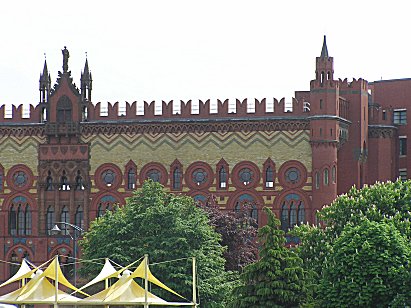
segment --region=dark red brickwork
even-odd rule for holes
[[[117,204],[124,204],[126,198],[148,178],[158,181],[170,191],[189,195],[202,203],[212,195],[223,210],[232,211],[242,202],[251,202],[254,206],[250,214],[257,219],[260,226],[266,223],[260,209],[269,205],[282,221],[282,227],[286,230],[301,222],[316,223],[315,213],[354,185],[358,187],[378,181],[395,180],[399,175],[408,179],[411,161],[406,158],[411,153],[410,142],[405,142],[410,130],[408,108],[411,102],[411,79],[385,80],[369,83],[361,78],[350,81],[334,78],[334,63],[325,41],[320,55],[315,62],[315,79],[310,82],[309,91],[297,91],[288,106],[285,99],[235,99],[235,111],[231,112],[229,99],[212,100],[162,101],[157,111],[154,102],[143,102],[140,111],[138,102],[126,103],[123,109],[119,103],[109,103],[106,110],[101,103],[91,103],[92,80],[87,61],[81,77],[80,90],[75,87],[65,58],[63,67],[52,89],[46,62],[40,80],[40,101],[23,112],[23,106],[13,106],[6,116],[6,106],[0,106],[0,235],[0,259],[16,262],[25,257],[38,264],[57,253],[68,257],[73,255],[73,240],[68,236],[55,236],[48,233],[55,222],[63,219],[86,229],[91,221]],[[166,135],[171,154],[178,151],[180,139],[189,134],[196,137],[195,143],[201,143],[205,137],[219,135],[203,149],[202,158],[174,154],[164,163],[163,156],[168,153],[156,152],[144,162],[127,158],[120,164],[107,147],[116,142],[126,149],[136,136],[146,136],[153,144]],[[230,144],[229,137],[236,134],[236,144],[267,144],[276,138],[281,141],[271,146],[269,153],[250,157],[244,154],[248,149],[229,154],[237,159],[227,159],[228,154],[221,150],[220,143]],[[0,263],[0,282],[8,278],[14,269],[11,265]],[[296,143],[305,143],[306,154],[296,153]],[[278,162],[277,153],[285,154],[286,159]],[[216,147],[217,152],[210,153],[208,147]],[[178,107],[179,113],[174,112],[173,107]],[[137,148],[129,151],[141,151]]]

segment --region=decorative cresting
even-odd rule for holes
[[[397,130],[397,127],[388,125],[369,125],[368,128],[368,136],[371,138],[392,138],[394,137]]]

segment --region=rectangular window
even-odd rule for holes
[[[394,110],[394,120],[393,118],[394,124],[402,125],[407,124],[406,113],[406,109],[396,109],[398,110]]]
[[[406,181],[407,179],[407,169],[399,169],[399,176],[402,181]]]
[[[403,136],[399,137],[399,154],[400,156],[404,156],[407,155],[407,137],[401,137]]]

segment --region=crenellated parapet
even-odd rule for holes
[[[274,117],[272,116],[284,117],[309,116],[309,109],[304,108],[304,99],[300,99],[292,98],[291,102],[286,102],[285,98],[278,100],[274,98],[268,98],[256,99],[245,98],[232,100],[228,99],[206,100],[177,100],[163,101],[159,104],[155,101],[146,101],[121,104],[119,102],[103,104],[100,102],[88,105],[87,116],[87,121],[114,121],[133,120],[174,119],[194,119],[227,118],[262,117]],[[8,106],[2,105],[0,108],[0,123],[39,123],[41,110],[40,105],[35,106],[31,105],[27,107],[22,105],[16,106]]]
[[[120,107],[120,102],[109,103],[105,106],[100,102],[89,107],[88,112],[88,121],[111,121],[134,120],[173,119],[194,119],[227,118],[234,118],[276,116],[301,116],[308,115],[308,110],[304,110],[303,106],[303,102],[293,98],[289,104],[286,104],[285,98],[280,100],[267,98],[250,100],[246,98],[244,99],[235,99],[235,101],[230,101],[230,99],[218,99],[214,102],[210,99],[197,101],[193,100],[181,100],[161,101],[161,104],[157,104],[156,101],[144,101],[141,103],[135,101],[131,103],[126,102],[125,106]]]
[[[0,124],[3,123],[38,123],[40,118],[40,105],[32,106],[34,105],[25,106],[21,104],[17,106],[13,105],[9,106],[3,105],[0,106]]]
[[[342,91],[344,94],[344,91],[351,91],[360,90],[366,92],[367,92],[368,88],[368,82],[362,78],[356,79],[354,77],[352,81],[348,81],[348,80],[346,77],[344,80],[340,79],[338,80],[338,84],[341,92]]]

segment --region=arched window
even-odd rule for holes
[[[291,229],[296,225],[301,224],[305,222],[305,210],[303,202],[299,195],[292,193],[285,196],[284,200],[281,206],[281,229],[287,232],[287,231]]]
[[[297,223],[297,211],[295,203],[292,200],[290,207],[290,229],[294,227]]]
[[[77,174],[75,180],[75,190],[84,190],[83,179],[81,175],[81,171],[79,170],[78,169]]]
[[[266,179],[265,186],[267,188],[272,188],[274,185],[274,174],[273,170],[271,166],[268,166],[265,171],[265,181]]]
[[[101,198],[100,202],[98,203],[97,212],[97,217],[100,217],[105,215],[106,211],[111,211],[113,208],[113,206],[116,202],[115,198],[110,195],[109,195]]]
[[[18,235],[24,235],[25,231],[25,214],[23,209],[21,205],[21,203],[18,207],[17,212],[17,221],[18,227],[17,225],[18,231]]]
[[[147,172],[147,179],[150,179],[155,182],[160,182],[161,180],[161,172],[159,170],[155,169],[152,169]]]
[[[11,205],[9,213],[9,231],[10,235],[17,235],[17,216],[16,209],[14,205]]]
[[[320,185],[320,177],[319,172],[316,172],[315,175],[315,188],[318,189],[319,189]]]
[[[63,174],[60,181],[60,190],[65,191],[71,190],[70,189],[70,187],[68,183],[68,179],[66,175],[66,173],[63,169]]]
[[[179,168],[180,167],[176,167],[173,172],[173,189],[178,190],[182,189],[181,188],[181,172]]]
[[[53,189],[53,180],[51,175],[51,171],[48,171],[48,175],[46,179],[46,186],[45,190],[48,191],[52,191]]]
[[[286,232],[287,230],[288,232],[289,224],[289,212],[288,207],[285,202],[284,202],[281,209],[281,229]]]
[[[136,179],[136,173],[134,169],[135,168],[130,168],[127,174],[127,188],[131,190],[131,189],[135,189]]]
[[[72,122],[72,103],[70,99],[66,96],[62,96],[59,100],[57,104],[57,122],[61,123]]]
[[[51,231],[54,226],[55,222],[54,209],[54,207],[50,205],[47,209],[46,218],[46,229],[48,234],[51,235]]]
[[[32,229],[32,221],[31,210],[26,198],[21,196],[15,197],[12,201],[9,212],[9,235],[31,235]]]
[[[67,206],[64,206],[61,212],[61,214],[60,221],[62,222],[69,223],[70,221],[69,215],[69,211]],[[62,224],[62,234],[67,235],[69,234],[68,226],[66,224]]]
[[[332,183],[336,183],[336,166],[333,166],[332,169],[331,173],[332,175],[331,174],[332,178]]]
[[[226,188],[227,186],[227,173],[223,165],[219,170],[219,187],[222,188]]]
[[[237,212],[239,212],[242,208],[242,206],[247,205],[250,207],[249,217],[253,218],[258,226],[258,208],[256,207],[254,198],[251,195],[247,194],[242,194],[238,199],[234,207],[234,211]]]
[[[29,205],[26,205],[25,212],[25,234],[27,235],[31,235],[32,233],[32,218],[31,209]]]
[[[13,252],[10,257],[10,276],[12,276],[16,274],[20,266],[20,262],[19,258],[15,252]]]
[[[75,215],[75,225],[79,226],[80,228],[84,229],[84,215],[83,208],[82,206],[78,206]]]
[[[202,195],[198,194],[194,196],[193,199],[197,202],[204,204],[206,203],[207,199],[204,195]]]
[[[255,204],[252,204],[251,212],[250,216],[258,223],[258,210]]]
[[[324,168],[323,177],[324,177],[323,180],[325,186],[328,186],[329,184],[329,171],[327,167],[325,170]]]
[[[298,224],[301,224],[305,222],[305,213],[304,204],[301,202],[298,209]]]

